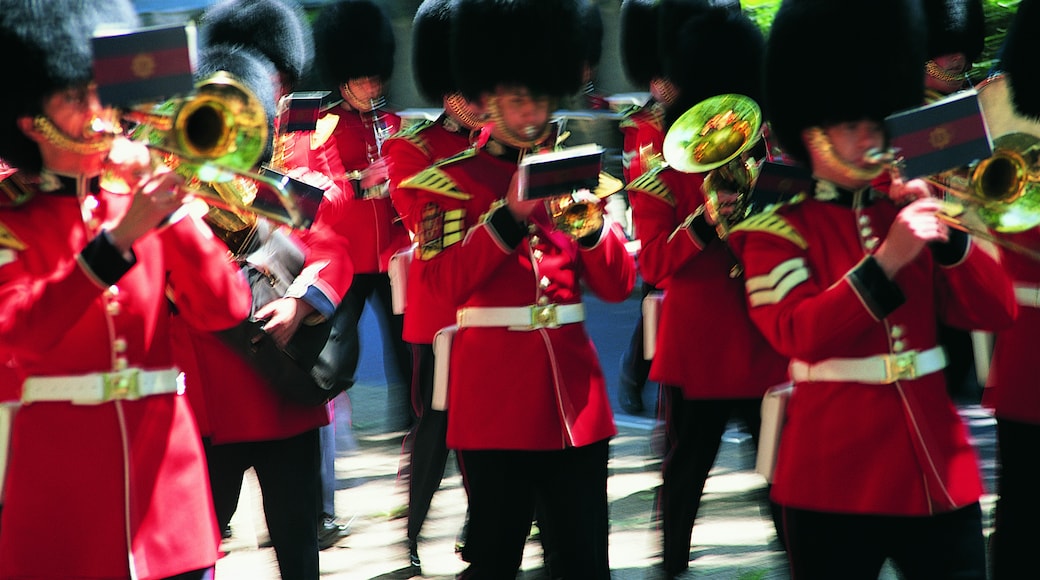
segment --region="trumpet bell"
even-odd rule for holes
[[[662,148],[665,161],[679,171],[690,173],[702,173],[725,165],[755,145],[760,138],[762,121],[761,110],[757,103],[748,97],[737,94],[722,94],[703,100],[682,114],[672,125],[666,134]]]

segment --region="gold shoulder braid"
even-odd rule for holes
[[[803,250],[807,249],[808,245],[806,241],[796,229],[780,215],[773,211],[767,211],[752,216],[735,225],[731,230],[731,234],[739,231],[760,232],[772,234],[790,242]]]
[[[659,166],[645,172],[625,187],[625,191],[645,193],[662,200],[672,206],[676,206],[676,200],[665,182],[659,178],[664,166]]]
[[[428,203],[422,208],[419,230],[416,236],[419,251],[418,255],[421,260],[428,260],[436,256],[446,248],[461,241],[464,236],[464,220],[466,213],[464,208],[445,210],[434,203]]]
[[[0,248],[7,248],[20,251],[24,250],[28,247],[10,231],[7,226],[0,222]]]
[[[333,113],[329,113],[317,120],[315,129],[311,135],[310,145],[312,150],[316,150],[323,146],[332,135],[338,124],[339,116]]]
[[[471,195],[460,191],[452,178],[438,165],[434,165],[401,182],[399,187],[419,189],[458,200],[466,200],[471,199]]]

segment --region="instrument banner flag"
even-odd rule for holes
[[[975,90],[965,90],[930,104],[891,115],[884,120],[893,148],[897,150],[900,160],[900,172],[906,180],[939,173],[962,166],[993,155],[992,143]]]
[[[599,185],[604,149],[596,145],[583,145],[543,154],[527,155],[519,164],[519,176],[522,199],[537,199],[561,196],[570,194],[577,190],[586,189],[594,192]]]
[[[159,26],[139,29],[131,32],[101,33],[92,39],[94,58],[94,76],[97,83],[100,101],[108,105],[126,105],[159,101],[172,97],[190,93],[194,88],[193,70],[196,59],[196,32],[194,26],[190,25]]]
[[[333,102],[331,91],[304,91],[292,93],[283,97],[279,104],[279,127],[282,132],[315,131],[319,116],[330,107]]]

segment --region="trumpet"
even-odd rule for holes
[[[701,101],[681,115],[666,133],[662,149],[666,164],[680,171],[690,173],[707,173],[703,186],[707,199],[705,209],[715,223],[719,238],[725,240],[731,228],[751,214],[750,194],[758,169],[758,163],[746,153],[760,141],[762,136],[762,116],[760,108],[754,100],[740,94],[722,94]],[[729,213],[723,213],[718,193],[724,190],[735,192],[737,197]]]
[[[229,231],[238,231],[251,227],[259,215],[292,227],[309,227],[309,220],[290,191],[279,181],[256,173],[253,169],[262,156],[268,141],[267,116],[258,98],[230,73],[219,71],[196,85],[196,89],[190,97],[173,99],[151,106],[141,106],[121,113],[121,121],[131,126],[127,136],[147,145],[158,161],[186,178],[186,187],[210,206],[209,219],[216,226]],[[104,187],[112,191],[129,191],[129,184],[114,171],[103,174]],[[122,133],[122,127],[106,129],[114,133]]]

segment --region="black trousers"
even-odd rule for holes
[[[669,386],[664,388],[667,432],[669,446],[663,462],[663,477],[659,506],[663,535],[663,565],[666,572],[673,575],[688,569],[692,531],[701,501],[706,480],[718,454],[722,436],[731,418],[738,418],[745,422],[753,439],[757,443],[759,434],[761,399],[705,399],[691,400],[683,398],[681,389]]]
[[[998,445],[997,450],[997,488],[998,498],[996,503],[994,531],[990,542],[993,579],[1022,578],[1022,573],[1035,567],[1035,552],[1040,544],[1040,494],[1037,489],[1040,478],[1040,463],[1037,459],[1037,450],[1040,446],[1040,425],[997,418]]]
[[[415,421],[407,388],[412,382],[412,370],[411,349],[403,339],[403,315],[393,314],[389,278],[387,273],[354,274],[350,288],[338,308],[336,315],[336,323],[341,335],[341,355],[346,362],[342,367],[354,378],[360,358],[360,339],[358,328],[366,303],[375,295],[374,304],[383,339],[383,363],[388,383],[396,376],[406,388],[400,389],[400,395],[394,399],[394,391],[389,392],[388,405],[391,430],[407,427]]]
[[[434,356],[431,344],[417,344],[413,346],[414,368],[412,394],[412,403],[417,422],[408,436],[405,445],[410,447],[409,470],[409,500],[407,530],[408,539],[417,541],[434,495],[438,489],[443,478],[449,451],[446,444],[447,422],[447,412],[431,410],[433,390]]]
[[[644,321],[640,309],[640,315],[633,330],[627,349],[621,354],[619,373],[619,385],[622,390],[619,396],[624,397],[627,389],[630,393],[641,392],[647,383],[652,361],[645,359],[644,346]],[[655,291],[655,287],[644,282],[641,291],[642,298],[646,297],[649,293]]]
[[[321,508],[320,454],[318,429],[314,429],[287,439],[214,445],[204,440],[218,527],[223,530],[229,523],[238,503],[244,473],[251,467],[255,470],[262,495],[265,516],[281,574],[283,580],[316,580],[319,576],[319,565],[317,532]]]
[[[469,580],[498,580],[515,577],[519,570],[533,515],[537,510],[539,527],[544,543],[552,544],[551,577],[570,580],[609,580],[607,477],[609,439],[586,446],[555,451],[513,451],[503,450],[459,451],[468,494],[470,518],[464,557],[471,564],[459,577]]]
[[[830,580],[836,578],[847,580],[876,580],[886,559],[891,559],[905,580],[986,580],[985,552],[980,504],[976,503],[961,509],[932,516],[910,517],[825,513],[784,507],[783,512],[792,580]]]

